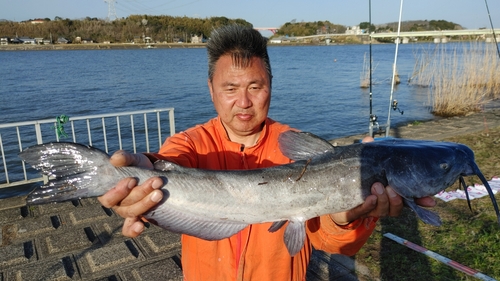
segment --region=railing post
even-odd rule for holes
[[[175,134],[175,125],[174,114],[174,110],[173,108],[169,110],[169,114],[170,128],[170,136],[171,136]]]
[[[43,143],[41,130],[41,126],[39,122],[37,122],[33,125],[35,125],[35,130],[37,142],[37,144],[41,144]]]

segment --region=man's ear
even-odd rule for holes
[[[213,85],[210,79],[207,79],[207,82],[209,90],[211,97],[212,103],[213,101]]]

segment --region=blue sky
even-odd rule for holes
[[[278,27],[285,23],[295,19],[297,22],[327,20],[333,23],[351,26],[368,20],[368,0],[290,0],[286,1],[258,0],[116,0],[115,9],[118,17],[125,17],[131,14],[141,14],[183,16],[204,18],[214,16],[224,16],[230,18],[241,18],[247,20],[256,27]],[[49,18],[53,20],[56,15],[63,18],[78,19],[88,17],[106,18],[108,14],[108,4],[102,0],[0,0],[0,19],[20,21],[36,18]],[[484,0],[405,0],[403,4],[402,20],[445,20],[454,22],[471,29],[486,27],[490,28],[490,24]],[[372,23],[379,24],[397,21],[399,17],[400,1],[392,0],[372,0]],[[500,0],[488,0],[490,14],[495,28],[500,28]]]

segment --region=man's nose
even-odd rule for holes
[[[238,95],[237,106],[241,108],[248,108],[252,106],[251,95],[247,89],[243,89]]]

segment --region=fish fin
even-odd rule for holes
[[[148,220],[169,231],[181,234],[185,234],[207,240],[211,241],[224,239],[232,236],[245,228],[248,224],[240,222],[221,219],[216,220],[210,219],[204,216],[177,210],[172,206],[168,206],[163,202],[168,201],[168,191],[161,189],[164,193],[163,200],[154,208],[149,211],[143,216]]]
[[[69,183],[65,180],[62,181],[52,181],[42,186],[35,189],[27,195],[26,202],[29,205],[43,204],[55,202],[60,202],[83,198],[83,197],[87,197],[87,188],[82,189],[73,184]],[[68,181],[71,182],[71,180]]]
[[[440,217],[435,213],[429,210],[423,208],[417,205],[412,199],[408,199],[404,198],[404,201],[406,205],[412,209],[423,222],[434,226],[440,226],[442,223]]]
[[[284,240],[286,247],[288,251],[293,258],[296,254],[300,251],[304,245],[305,240],[306,236],[305,221],[303,220],[291,219],[285,230],[284,236]]]
[[[32,146],[19,153],[19,157],[34,168],[49,177],[49,182],[41,187],[36,189],[27,196],[27,204],[40,204],[65,201],[88,197],[100,196],[107,190],[103,180],[95,180],[97,172],[111,176],[118,171],[109,161],[109,156],[104,152],[96,148],[75,143],[59,142]]]
[[[297,132],[292,130],[281,133],[278,140],[280,149],[283,154],[287,157],[295,161],[302,160],[307,160],[313,158],[326,152],[333,151],[334,147],[330,143],[319,137],[313,134],[304,132]]]
[[[178,169],[180,166],[174,163],[167,161],[162,160],[158,160],[153,164],[155,170],[168,171],[170,171]]]
[[[271,226],[268,230],[269,232],[273,233],[280,229],[283,225],[285,225],[288,220],[283,220],[281,221],[277,221],[273,222]]]

